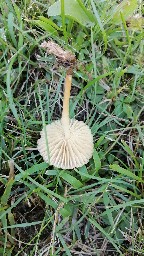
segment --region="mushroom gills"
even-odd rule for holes
[[[72,169],[76,167],[80,167],[87,163],[91,157],[93,153],[93,137],[91,133],[91,131],[87,125],[81,121],[74,120],[70,120],[69,129],[69,133],[70,135],[68,139],[65,135],[61,120],[53,122],[53,123],[46,126],[46,135],[44,129],[43,129],[41,133],[41,137],[38,141],[38,149],[44,160],[45,161],[56,167],[64,169]],[[46,141],[48,141],[48,151],[47,153],[47,148]],[[47,136],[47,139],[44,137]]]

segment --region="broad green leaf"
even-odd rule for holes
[[[118,172],[119,173],[125,175],[123,176],[127,176],[135,180],[142,182],[142,179],[135,175],[134,173],[127,169],[125,169],[116,164],[112,164],[114,165],[110,165],[110,168],[113,170]]]
[[[46,31],[56,36],[58,36],[58,33],[56,29],[49,24],[43,21],[39,20],[35,20],[34,23]]]
[[[95,22],[95,19],[92,13],[88,10],[85,7],[81,1],[71,0],[65,0],[64,2],[64,6],[65,16],[67,16],[71,18],[79,23],[84,26],[93,26]],[[56,1],[54,4],[49,7],[48,11],[48,15],[51,16],[56,16],[61,15],[61,3],[60,1]]]
[[[78,180],[76,178],[69,174],[64,171],[65,172],[61,172],[60,177],[64,179],[64,180],[70,184],[76,189],[82,187],[83,184]]]
[[[114,15],[112,19],[112,22],[116,24],[122,23],[121,22],[121,12],[123,17],[126,20],[130,17],[137,8],[137,0],[125,0],[121,2],[117,7],[114,13]]]
[[[99,157],[98,152],[95,150],[94,149],[93,157],[95,165],[95,171],[98,171],[101,167],[101,161]]]

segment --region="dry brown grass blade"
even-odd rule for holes
[[[10,169],[9,172],[9,176],[8,180],[14,179],[15,176],[14,171],[14,161],[12,159],[8,161],[9,169]]]

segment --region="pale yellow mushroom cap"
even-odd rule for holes
[[[45,127],[41,133],[41,137],[38,141],[38,149],[45,162],[47,162],[52,165],[58,168],[67,169],[71,169],[82,166],[85,164],[87,164],[93,153],[93,137],[90,129],[84,122],[75,120],[70,120],[69,125],[69,131],[66,135],[64,128],[62,120],[58,120],[53,122]]]

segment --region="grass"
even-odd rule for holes
[[[65,15],[64,2],[62,0],[62,16],[51,17],[45,22],[43,16],[47,18],[48,7],[55,1],[6,1],[2,0],[0,4],[1,9],[0,20],[0,134],[0,201],[0,255],[64,255],[144,255],[143,245],[144,239],[143,216],[144,193],[143,186],[144,155],[143,151],[144,141],[144,106],[144,66],[143,58],[144,48],[142,22],[143,7],[140,1],[136,5],[134,0],[131,18],[127,17],[127,6],[125,6],[125,12],[117,13],[117,2],[113,0],[108,2],[91,0],[78,2],[85,14],[83,21],[90,19],[89,23],[95,22],[93,26],[80,24],[80,17],[71,19]],[[37,149],[37,142],[43,125],[60,118],[62,109],[63,85],[65,74],[65,69],[59,66],[53,56],[48,55],[40,46],[43,41],[51,39],[77,55],[78,66],[73,75],[73,84],[70,105],[70,116],[86,122],[91,128],[94,138],[94,152],[93,157],[86,166],[69,171],[57,169],[44,163]],[[87,11],[88,7],[93,14]]]

